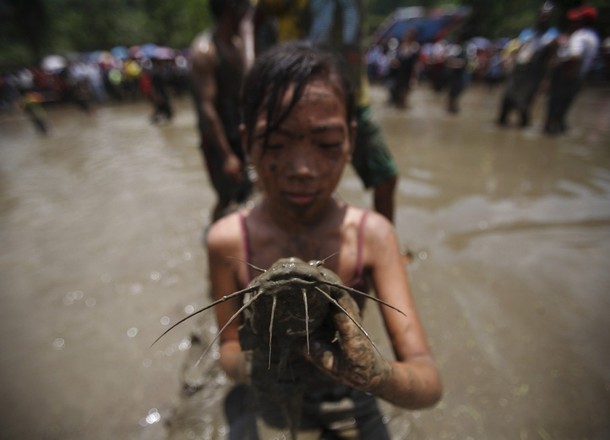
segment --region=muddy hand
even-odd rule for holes
[[[355,301],[349,294],[344,294],[338,301],[342,308],[351,315],[352,319],[343,311],[337,310],[332,319],[336,328],[336,338],[332,343],[316,340],[314,334],[310,347],[308,358],[321,370],[338,381],[365,391],[374,391],[389,375],[391,371],[390,364],[379,353],[367,336],[358,325],[360,321],[359,309]]]

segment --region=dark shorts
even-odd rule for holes
[[[311,433],[311,439],[331,440],[340,439],[375,440],[390,440],[389,434],[378,406],[377,399],[372,395],[353,389],[347,389],[345,394],[325,396],[306,396],[303,403],[303,418],[301,422],[301,430]]]
[[[298,434],[299,440],[391,440],[375,396],[353,389],[345,387],[343,392],[315,395],[306,395],[301,402],[301,413]],[[282,414],[284,408],[273,406],[265,408],[256,403],[252,390],[249,386],[241,385],[233,389],[229,396],[237,406],[231,405],[234,411],[226,413],[230,428],[229,439],[254,440],[265,440],[289,438],[289,428]]]
[[[366,188],[374,187],[384,181],[397,176],[398,172],[397,165],[388,148],[385,143],[379,127],[373,119],[371,108],[367,106],[357,108],[357,131],[354,151],[352,155],[352,165]]]

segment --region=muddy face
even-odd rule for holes
[[[326,206],[337,186],[345,166],[350,159],[350,133],[346,118],[346,110],[343,98],[336,88],[324,81],[317,80],[307,85],[300,100],[277,129],[270,134],[267,145],[264,145],[266,126],[266,114],[262,112],[256,125],[254,142],[252,148],[252,161],[255,166],[263,189],[268,199],[288,214],[308,215],[313,216]],[[287,106],[292,96],[292,91],[288,90],[282,101],[282,105]]]

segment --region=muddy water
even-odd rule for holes
[[[149,344],[171,323],[207,302],[205,255],[199,242],[214,198],[202,170],[190,101],[177,100],[177,118],[170,124],[158,127],[149,125],[146,103],[106,106],[89,116],[72,107],[50,108],[51,134],[39,137],[20,113],[0,115],[0,341],[1,420],[3,438],[100,439],[228,438],[223,419],[223,399],[230,385],[217,367],[214,350],[197,368],[182,370],[196,359],[199,346],[189,348],[189,335],[197,325],[187,323],[151,349]],[[610,89],[585,90],[569,120],[573,128],[566,137],[542,137],[539,124],[527,130],[499,129],[493,123],[500,92],[473,87],[464,94],[460,115],[446,115],[444,99],[422,86],[411,95],[410,108],[404,112],[385,107],[383,89],[373,88],[375,113],[400,166],[402,177],[397,195],[396,226],[404,246],[416,254],[410,267],[413,289],[446,386],[443,401],[433,410],[406,412],[384,405],[394,438],[433,439],[601,439],[610,437],[610,319],[610,111]],[[370,206],[370,199],[351,170],[347,170],[339,195],[356,204]],[[201,341],[209,341],[215,329],[210,318],[202,319]],[[183,383],[200,390],[191,399],[180,399]],[[374,307],[365,318],[373,329],[379,323]],[[533,118],[539,122],[543,109],[537,107]],[[376,338],[388,350],[382,331]]]

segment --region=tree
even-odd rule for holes
[[[13,0],[1,0],[0,5],[0,27],[3,31],[0,40],[0,64],[13,64],[27,62],[31,62],[40,58],[46,49],[46,42],[49,20],[44,0],[31,0],[27,1]]]
[[[59,51],[88,51],[100,49],[109,49],[114,46],[126,44],[139,39],[146,41],[150,35],[146,16],[134,1],[116,0],[47,0],[52,21],[51,36],[54,48]]]

